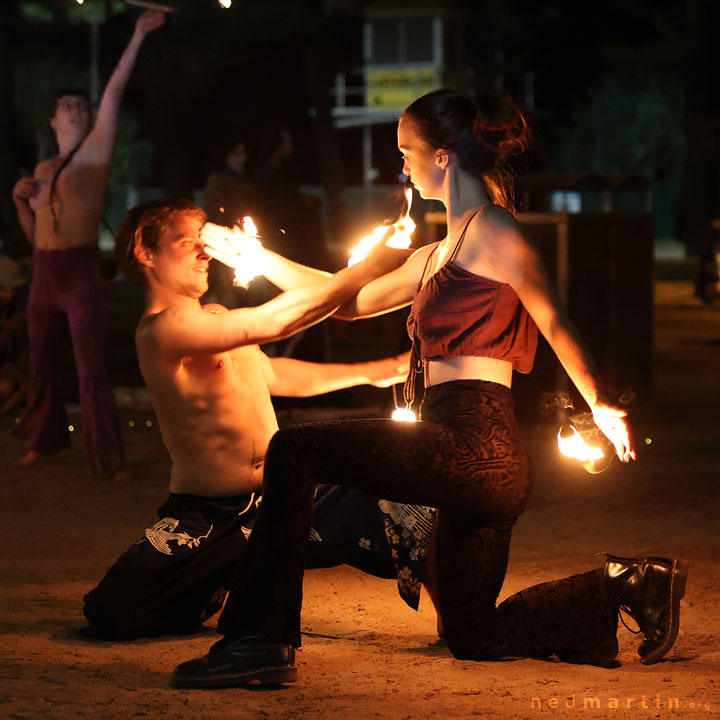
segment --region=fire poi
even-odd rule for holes
[[[586,471],[592,474],[596,474],[605,471],[612,460],[613,454],[600,447],[588,445],[573,425],[567,425],[560,428],[557,434],[558,450],[566,457],[578,460]]]
[[[393,398],[395,409],[391,416],[392,420],[400,422],[410,422],[412,423],[417,422],[417,416],[407,403],[403,409],[398,404],[395,385],[392,386],[393,394]]]
[[[391,418],[395,421],[406,422],[417,422],[417,418],[415,413],[409,408],[404,408],[396,407],[392,414]]]
[[[391,225],[376,226],[369,234],[360,239],[357,245],[350,250],[349,267],[364,259],[372,248],[379,243],[384,241],[386,246],[393,248],[408,249],[412,240],[411,236],[416,227],[416,223],[410,218],[410,211],[412,203],[412,188],[406,188],[405,193],[406,210],[396,222]]]

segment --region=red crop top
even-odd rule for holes
[[[406,385],[406,400],[411,401],[414,394],[413,374],[421,371],[425,360],[445,360],[461,356],[487,357],[510,362],[515,370],[525,374],[531,371],[537,344],[537,327],[510,285],[477,275],[455,264],[454,259],[464,238],[471,217],[461,235],[450,259],[422,285],[422,277],[415,296],[407,322],[407,329],[413,344],[409,381]],[[434,251],[428,257],[426,267]]]

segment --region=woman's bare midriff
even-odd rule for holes
[[[59,250],[88,245],[96,245],[98,238],[98,228],[100,221],[100,213],[82,209],[65,213],[56,230],[51,211],[49,206],[43,206],[36,214],[35,247],[41,250]]]
[[[425,371],[426,385],[430,386],[450,381],[471,379],[482,380],[498,383],[510,388],[512,384],[512,374],[513,370],[511,362],[485,357],[463,356],[447,360],[439,361],[427,361]]]

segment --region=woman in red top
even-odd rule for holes
[[[452,90],[441,90],[420,98],[403,113],[397,130],[405,170],[422,196],[442,201],[447,209],[448,236],[439,243],[419,249],[401,268],[368,284],[338,315],[351,318],[372,316],[412,304],[409,324],[416,370],[424,369],[426,389],[421,423],[399,423],[384,419],[317,423],[280,431],[272,439],[266,459],[262,508],[237,578],[238,593],[232,591],[218,627],[225,636],[205,657],[179,665],[172,682],[184,688],[294,681],[294,648],[299,647],[302,579],[315,483],[331,482],[355,487],[392,501],[438,507],[434,533],[439,612],[450,651],[461,660],[556,656],[565,661],[611,666],[618,651],[616,632],[619,606],[629,610],[645,634],[638,651],[644,663],[656,662],[670,649],[677,634],[679,601],[685,587],[686,563],[662,558],[632,559],[609,557],[603,568],[529,588],[496,605],[506,569],[512,525],[527,505],[533,482],[532,469],[515,420],[510,389],[513,369],[529,371],[539,327],[591,409],[597,425],[612,442],[621,461],[635,460],[635,448],[624,410],[608,402],[593,363],[559,301],[536,248],[525,238],[512,214],[505,158],[526,146],[527,128],[522,114],[508,97],[474,97]],[[267,278],[284,288],[307,283],[317,275],[265,251]],[[414,374],[412,367],[405,394],[412,397]],[[205,237],[216,242],[218,234],[210,228]],[[208,250],[232,263],[234,258]]]

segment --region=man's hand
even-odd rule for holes
[[[143,38],[149,33],[161,27],[165,22],[165,13],[157,10],[147,10],[140,15],[136,22],[135,31],[135,35]]]
[[[14,187],[12,195],[14,201],[16,205],[23,203],[27,205],[30,198],[34,197],[37,193],[38,189],[37,181],[31,177],[23,177],[18,180]]]
[[[623,462],[636,459],[635,445],[633,435],[627,420],[627,412],[622,408],[603,402],[598,402],[592,408],[593,419],[595,423],[615,447],[618,457]]]
[[[240,266],[248,260],[242,256],[253,256],[263,247],[258,240],[247,235],[237,226],[231,229],[207,221],[201,230],[200,237],[205,244],[204,251],[211,257],[225,264],[234,269]]]
[[[371,363],[370,381],[373,386],[381,388],[385,388],[401,382],[405,382],[409,368],[410,351],[405,353],[392,357],[382,359]]]

